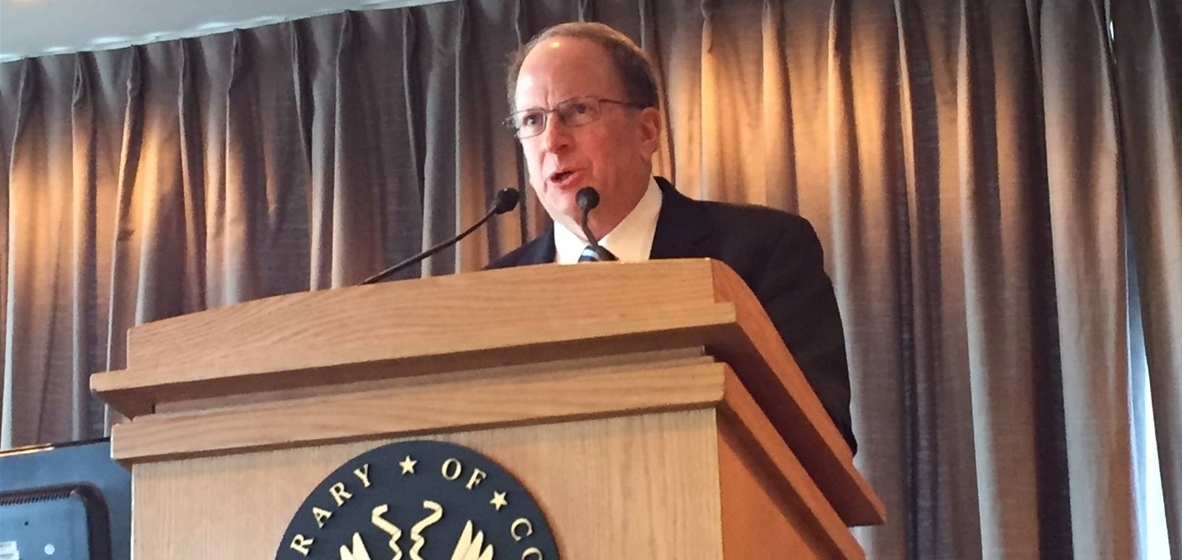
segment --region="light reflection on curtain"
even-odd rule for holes
[[[1144,363],[1148,377],[1161,481],[1161,501],[1165,510],[1170,553],[1174,559],[1182,558],[1182,359],[1182,243],[1182,45],[1182,7],[1171,1],[1154,0],[1145,2],[1112,2],[1116,64],[1115,89],[1119,92],[1122,156],[1130,229],[1135,250],[1140,316],[1135,328],[1140,327],[1144,343]],[[1149,462],[1149,455],[1136,457],[1138,463]]]
[[[450,236],[482,214],[496,188],[525,185],[516,147],[498,123],[507,111],[502,74],[508,52],[546,25],[582,17],[608,22],[637,39],[657,61],[669,125],[657,167],[691,197],[765,204],[798,211],[818,228],[843,311],[852,368],[859,465],[888,505],[889,524],[858,531],[870,558],[1128,557],[1137,549],[1130,430],[1125,226],[1136,249],[1146,351],[1174,556],[1180,556],[1182,351],[1174,340],[1182,328],[1182,212],[1179,8],[1159,0],[1119,3],[1111,15],[1116,41],[1108,41],[1105,3],[948,0],[629,1],[469,0],[413,8],[328,15],[250,30],[104,52],[38,58],[0,65],[0,291],[5,359],[0,446],[78,439],[101,432],[103,411],[86,390],[90,372],[123,367],[124,331],[134,324],[275,294],[343,286]],[[524,208],[401,277],[471,271],[541,230],[546,218],[528,193]]]

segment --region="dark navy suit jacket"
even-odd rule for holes
[[[724,262],[738,273],[758,298],[807,379],[852,450],[856,451],[849,407],[851,397],[843,329],[832,283],[823,268],[822,248],[813,227],[801,216],[765,207],[693,200],[681,194],[665,179],[657,177],[663,196],[650,258],[657,259],[708,257]],[[552,230],[492,263],[488,269],[551,263],[557,254]]]

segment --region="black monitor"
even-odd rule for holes
[[[58,445],[37,446],[0,452],[0,559],[17,558],[24,560],[130,560],[131,481],[129,472],[110,458],[109,439]]]

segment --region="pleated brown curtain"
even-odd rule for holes
[[[657,60],[668,123],[658,169],[691,197],[771,205],[800,212],[818,228],[846,324],[861,468],[888,504],[889,524],[857,533],[871,558],[1149,558],[1143,508],[1143,455],[1134,423],[1138,392],[1151,391],[1167,523],[1174,557],[1182,557],[1182,379],[1182,172],[1182,42],[1180,9],[1170,1],[905,0],[733,0],[725,2],[662,0],[469,0],[412,8],[327,15],[249,30],[109,51],[28,59],[0,66],[0,274],[5,361],[0,446],[100,435],[104,412],[86,390],[89,373],[123,366],[123,332],[133,324],[281,293],[344,286],[454,234],[482,214],[496,188],[526,185],[514,140],[498,124],[508,110],[502,73],[508,52],[548,24],[578,19],[605,21],[635,38]],[[525,207],[402,277],[471,271],[539,232],[547,219],[528,192]],[[1144,341],[1146,368],[1130,366],[1130,340]]]
[[[1182,558],[1182,162],[1182,6],[1170,0],[1152,0],[1140,2],[1113,2],[1111,8],[1115,42],[1115,89],[1119,94],[1119,132],[1124,182],[1137,283],[1138,322],[1133,322],[1134,335],[1143,339],[1162,486],[1162,497],[1172,558]]]

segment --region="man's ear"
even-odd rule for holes
[[[663,119],[660,110],[652,107],[641,109],[640,116],[641,140],[647,155],[655,153],[660,147],[660,136],[663,130]]]

